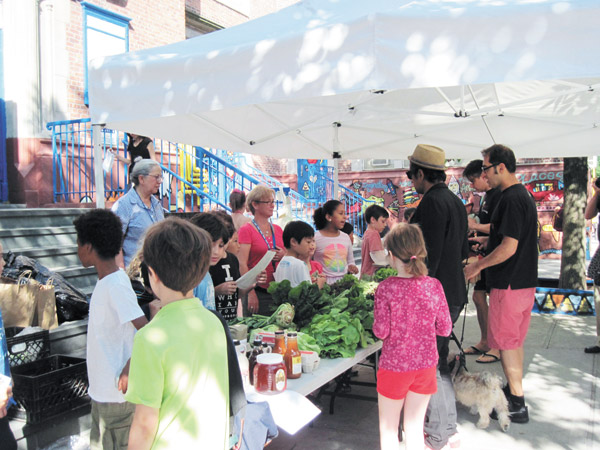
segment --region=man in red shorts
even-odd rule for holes
[[[520,184],[515,175],[516,161],[513,151],[507,147],[500,145],[494,145],[482,151],[484,159],[482,170],[492,188],[498,187],[503,192],[491,218],[490,238],[478,238],[483,241],[487,239],[487,256],[465,267],[465,276],[470,279],[477,275],[482,269],[487,269],[487,286],[491,289],[489,298],[488,339],[490,347],[500,349],[502,366],[508,383],[504,390],[508,400],[511,420],[516,423],[525,423],[529,421],[528,409],[525,403],[522,385],[524,352],[523,347],[529,325],[537,280],[538,257],[537,238],[537,212],[535,202],[524,186]]]

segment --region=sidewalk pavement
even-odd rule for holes
[[[507,433],[502,432],[497,422],[492,420],[488,429],[480,430],[475,425],[479,416],[472,416],[466,407],[458,405],[458,426],[462,450],[551,450],[558,449],[587,450],[600,449],[600,355],[584,355],[583,348],[596,343],[595,317],[580,317],[563,315],[533,314],[531,324],[525,346],[524,389],[531,420],[527,425],[512,424]],[[329,397],[323,396],[317,405],[323,410],[311,427],[306,427],[292,437],[281,430],[279,437],[269,446],[269,450],[303,450],[324,449],[347,450],[374,450],[379,448],[377,402],[343,398],[336,399],[334,415],[328,413]],[[474,305],[470,302],[467,309],[463,347],[477,343],[480,337]],[[478,364],[474,355],[467,358],[469,372],[488,370],[503,376],[500,363]],[[540,262],[540,277],[547,276],[557,279],[561,261]],[[352,386],[352,393],[376,396],[375,387]],[[361,367],[358,375],[361,381],[374,381],[373,370]],[[463,315],[455,326],[455,332],[460,339],[463,322]]]

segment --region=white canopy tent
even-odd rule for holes
[[[286,158],[406,158],[419,142],[444,147],[448,158],[475,158],[483,148],[497,142],[511,146],[519,157],[580,156],[597,154],[600,116],[600,60],[596,46],[600,39],[600,6],[596,0],[561,1],[452,1],[428,0],[405,2],[394,0],[307,0],[280,11],[241,25],[171,45],[94,60],[89,75],[90,109],[93,124],[183,143]]]

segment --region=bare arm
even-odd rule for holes
[[[585,213],[585,219],[590,220],[594,218],[599,212],[597,207],[598,201],[598,197],[600,193],[600,189],[596,187],[593,181],[591,185],[593,193],[589,198],[586,206]]]
[[[157,431],[159,414],[159,409],[139,404],[137,404],[129,436],[128,448],[131,450],[143,450],[150,449]]]
[[[481,224],[479,223],[475,220],[469,217],[468,220],[468,226],[469,230],[489,234],[490,232],[491,224]]]
[[[149,153],[150,159],[155,160],[156,160],[155,149],[154,144],[152,141],[148,144],[147,149]]]
[[[487,268],[501,263],[505,261],[515,254],[518,246],[518,240],[505,236],[499,246],[487,256],[465,267],[464,271],[466,279],[469,280],[473,278],[483,270]]]
[[[241,276],[242,275],[249,271],[248,262],[251,244],[240,244],[240,249],[237,256],[238,257],[240,272]]]

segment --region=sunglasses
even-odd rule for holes
[[[255,203],[259,203],[273,205],[275,204],[275,201],[274,200],[271,200],[267,201],[255,201]]]
[[[406,174],[409,180],[413,180],[412,179],[414,175],[414,173],[410,170],[406,172]]]

